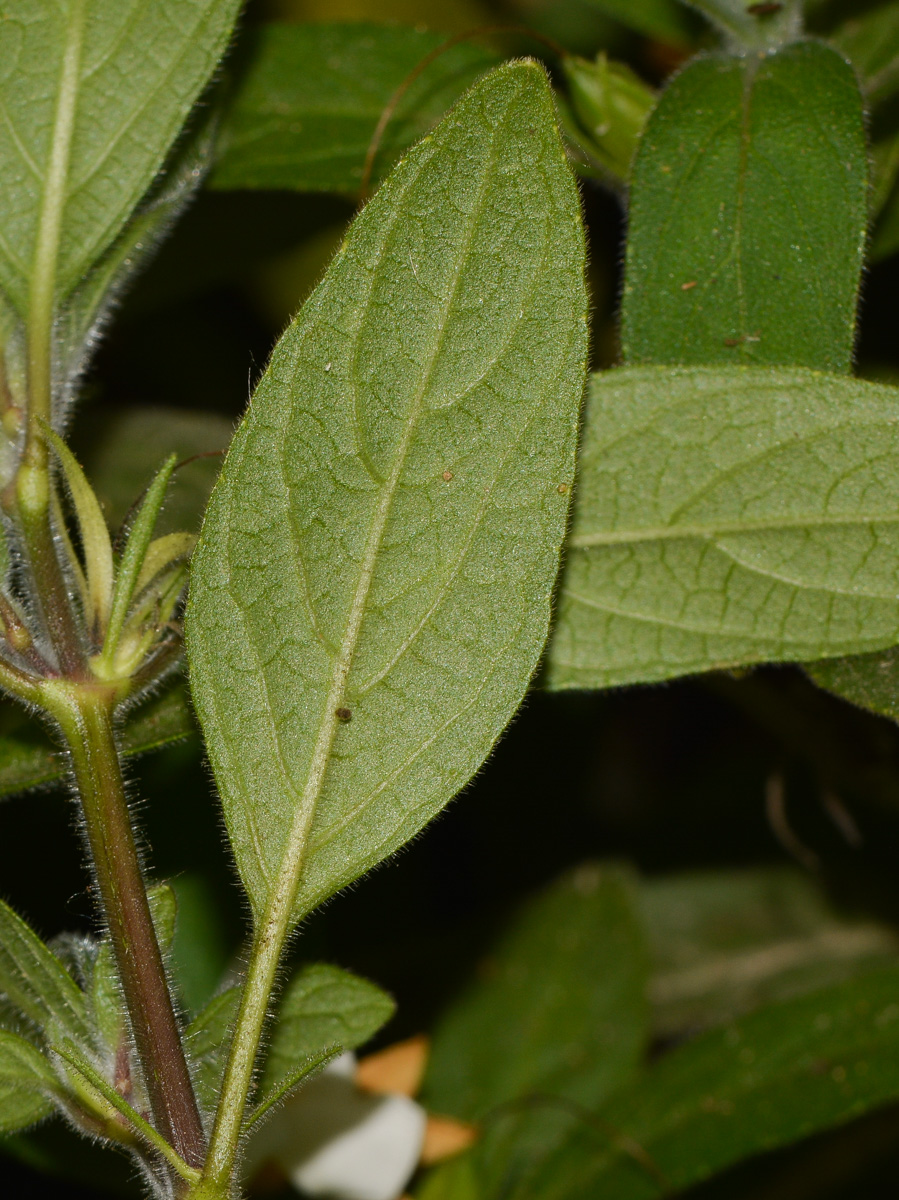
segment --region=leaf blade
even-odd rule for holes
[[[851,67],[835,51],[819,43],[799,42],[763,59],[711,56],[694,60],[670,84],[650,118],[634,161],[622,320],[623,357],[630,363],[795,365],[848,373],[851,365],[857,300],[867,219],[867,161],[861,96]]]
[[[47,1095],[59,1090],[59,1083],[45,1057],[24,1038],[6,1030],[0,1030],[0,1133],[8,1134],[36,1123],[54,1111],[54,1106]]]
[[[899,473],[893,447],[898,396],[894,389],[796,369],[628,368],[593,377],[581,455],[578,500],[548,668],[549,687],[605,687],[763,661],[800,661],[890,646],[899,632],[895,600],[894,499]]]
[[[567,503],[585,338],[582,243],[576,193],[561,150],[545,78],[533,63],[502,67],[474,88],[438,129],[404,160],[355,224],[325,279],[280,344],[220,475],[194,558],[186,628],[193,692],[219,784],[234,852],[257,919],[281,886],[293,887],[304,854],[295,919],[387,855],[428,821],[481,763],[523,694],[543,642]],[[381,740],[374,772],[363,748],[385,721],[393,725],[392,750]],[[472,406],[480,427],[449,424],[460,395]],[[474,626],[457,599],[477,579],[469,604],[483,615]],[[527,514],[528,543],[513,551],[510,535]],[[509,611],[509,590],[528,598],[522,610]],[[444,520],[422,525],[423,502]],[[515,227],[516,255],[506,254],[510,220]],[[407,577],[410,599],[399,602],[397,580]],[[496,635],[482,648],[481,618]],[[537,430],[537,413],[554,434],[547,440]],[[269,572],[262,599],[257,562]],[[405,566],[406,530],[416,531]],[[551,225],[555,266],[547,268]],[[256,827],[264,803],[265,837]],[[350,321],[345,337],[334,322]]]

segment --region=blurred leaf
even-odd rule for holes
[[[596,1106],[634,1076],[643,1055],[648,1034],[648,1015],[645,999],[647,964],[643,933],[635,907],[635,887],[630,877],[617,869],[589,864],[574,870],[529,903],[482,966],[479,978],[453,1003],[436,1028],[423,1094],[430,1108],[469,1120],[481,1119],[495,1107],[537,1092],[547,1092]]]
[[[830,35],[830,40],[852,63],[860,77],[865,95],[871,105],[876,105],[894,94],[899,88],[899,7],[894,3],[886,3],[870,11],[852,15],[846,23]]]
[[[171,882],[177,899],[177,920],[172,949],[172,967],[181,997],[189,1013],[196,1014],[212,997],[219,985],[228,962],[229,948],[221,913],[221,897],[205,876],[189,871],[181,873]]]
[[[68,778],[68,764],[40,725],[30,719],[19,707],[5,701],[0,704],[0,798]],[[196,733],[196,728],[184,689],[180,684],[146,701],[129,716],[120,734],[120,748],[126,756],[147,752]]]
[[[0,26],[0,95],[6,119],[0,127],[0,159],[4,164],[4,185],[0,202],[0,284],[23,318],[28,319],[32,275],[39,244],[44,270],[52,272],[57,303],[65,298],[115,240],[156,175],[200,91],[204,88],[225,49],[239,5],[237,0],[123,0],[115,5],[89,0],[7,0]]]
[[[826,902],[819,889],[807,876],[792,868],[764,867],[742,870],[692,872],[644,882],[639,891],[640,908],[648,931],[653,967],[650,991],[655,1036],[670,1037],[728,1021],[763,1005],[834,984],[895,958],[899,947],[895,934],[887,927],[840,917]]]
[[[231,1034],[240,1001],[240,988],[232,987],[216,996],[209,1002],[187,1028],[185,1035],[185,1043],[193,1069],[194,1084],[201,1107],[212,1113],[217,1103]]]
[[[435,132],[407,156],[355,222],[321,284],[281,341],[228,454],[193,557],[187,627],[192,689],[217,779],[235,856],[257,920],[289,892],[295,921],[402,845],[439,811],[480,766],[522,698],[544,644],[572,473],[586,336],[582,235],[576,188],[562,151],[546,76],[526,61],[500,68],[474,87]]]
[[[267,1090],[263,1084],[259,1100],[245,1116],[244,1125],[245,1132],[253,1127],[274,1108],[341,1054],[339,1046],[330,1046],[312,1054],[293,1060],[292,1068],[275,1079],[271,1088]]]
[[[51,1114],[55,1108],[47,1096],[59,1088],[59,1083],[49,1063],[40,1052],[25,1039],[5,1030],[0,1030],[0,1133],[10,1133],[31,1125]]]
[[[867,159],[861,98],[853,71],[837,52],[817,42],[800,42],[764,59],[711,56],[695,60],[674,78],[648,121],[633,167],[622,325],[623,354],[630,363],[746,363],[793,364],[844,372],[851,366],[857,299],[867,218]]]
[[[4,902],[0,900],[0,992],[49,1039],[65,1033],[88,1045],[91,1041],[83,993],[60,961],[30,927]]]
[[[762,50],[778,46],[797,37],[801,30],[802,0],[782,0],[774,5],[754,4],[749,0],[684,0],[709,19],[726,37],[735,50],[747,49]]]
[[[591,7],[639,33],[676,46],[688,46],[693,40],[693,27],[683,6],[675,0],[587,0]]]
[[[158,407],[140,407],[102,413],[102,419],[92,419],[88,442],[86,437],[83,462],[110,524],[115,530],[133,511],[133,507],[164,459],[173,452],[182,461],[198,455],[206,455],[179,468],[173,476],[157,528],[158,535],[181,530],[198,532],[204,508],[221,466],[222,458],[217,452],[226,450],[233,432],[232,422],[216,414]]]
[[[367,151],[375,128],[395,91],[423,59],[447,39],[415,28],[361,23],[305,24],[270,24],[260,29],[252,60],[223,123],[218,161],[209,184],[216,188],[266,188],[332,192],[355,196],[360,188]],[[409,88],[388,125],[377,158],[376,178],[383,176],[393,161],[441,117],[467,87],[499,60],[494,52],[463,42],[438,57]]]
[[[765,661],[798,661],[889,646],[899,637],[899,527],[899,444],[896,417],[899,392],[893,388],[797,369],[633,368],[593,375],[580,456],[576,506],[548,665],[550,687],[607,687]]]
[[[655,92],[623,63],[611,62],[602,51],[593,63],[572,55],[562,61],[562,70],[570,92],[572,110],[587,137],[577,138],[579,147],[586,141],[588,151],[616,182],[626,182],[629,177],[631,162],[647,118],[655,100]]]
[[[280,1003],[260,1086],[264,1092],[278,1092],[304,1059],[316,1066],[323,1050],[335,1047],[351,1051],[368,1041],[394,1014],[395,1004],[391,997],[376,985],[337,967],[324,964],[313,964],[300,969],[289,982]]]
[[[606,1196],[621,1200],[652,1200],[691,1186],[735,1162],[849,1120],[899,1097],[899,969],[888,969],[800,999],[768,1007],[727,1028],[704,1035],[664,1056],[642,1081],[607,1105],[598,1115],[607,1133],[585,1121],[563,1146],[502,1194],[504,1200],[585,1200]],[[481,1193],[483,1200],[494,1200],[494,1193]]]
[[[832,659],[806,665],[805,670],[815,683],[849,702],[899,722],[899,648],[894,647],[877,653]]]

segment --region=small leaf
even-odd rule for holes
[[[193,560],[186,628],[192,688],[218,783],[234,854],[257,921],[274,905],[288,904],[294,921],[394,851],[423,827],[476,772],[523,697],[545,640],[572,475],[586,336],[582,233],[575,185],[564,158],[545,75],[535,63],[519,62],[502,67],[473,88],[438,128],[406,157],[353,224],[343,248],[277,349],[225,461]]]
[[[244,1122],[244,1132],[248,1131],[270,1112],[272,1108],[306,1082],[340,1054],[342,1048],[334,1045],[305,1058],[289,1072],[279,1077],[271,1090],[266,1090],[263,1086],[261,1098],[249,1113]]]
[[[375,985],[339,968],[322,963],[303,967],[288,984],[278,1009],[277,1020],[263,1071],[261,1087],[264,1092],[281,1092],[299,1064],[305,1060],[317,1066],[319,1056],[335,1047],[352,1051],[367,1041],[393,1016],[395,1006],[391,997]]]
[[[59,1090],[59,1083],[49,1063],[39,1051],[26,1040],[11,1032],[0,1030],[0,1133],[8,1134],[33,1124],[52,1114],[55,1107],[48,1097]]]
[[[666,88],[647,125],[633,167],[621,340],[629,363],[802,365],[848,373],[852,359],[857,298],[867,218],[867,161],[861,97],[853,70],[837,52],[818,42],[800,42],[765,58],[712,56],[693,60]]]
[[[0,159],[5,165],[0,211],[0,285],[23,318],[27,318],[35,263],[52,273],[57,303],[66,297],[115,240],[158,171],[201,89],[206,85],[226,45],[239,6],[237,0],[127,0],[111,5],[101,0],[7,0],[0,26],[0,96],[5,118],[0,127]]]
[[[96,625],[101,630],[105,630],[109,617],[113,593],[114,568],[112,546],[106,522],[97,498],[80,465],[66,444],[48,425],[44,431],[59,460],[76,514],[83,551],[89,608],[86,617],[89,625]]]
[[[332,192],[356,196],[360,187],[368,148],[380,118],[398,88],[423,59],[446,40],[439,35],[399,25],[311,22],[295,24],[271,23],[258,31],[253,57],[222,125],[218,161],[209,184],[214,188],[266,188]],[[439,56],[409,88],[388,125],[377,157],[377,174],[383,174],[400,153],[425,133],[477,76],[497,63],[497,54],[469,43],[460,43]]]
[[[600,1120],[624,1142],[639,1148],[643,1164],[585,1121],[559,1149],[502,1195],[507,1200],[595,1200],[600,1195],[622,1200],[653,1200],[682,1190],[743,1159],[853,1119],[899,1097],[899,969],[894,968],[796,1000],[763,1009],[733,1026],[702,1036],[664,1056],[641,1082],[599,1111]]]
[[[84,995],[60,961],[15,912],[0,900],[0,992],[45,1034],[53,1038],[55,1030],[61,1031],[86,1044],[90,1043],[90,1032],[86,1017]]]
[[[883,648],[899,639],[899,454],[897,389],[797,369],[639,368],[594,375],[581,453],[578,497],[548,668],[550,687],[605,687],[766,661],[796,661]]]
[[[562,68],[569,90],[572,108],[581,127],[589,137],[588,151],[615,181],[627,181],[631,164],[641,133],[655,101],[655,92],[624,64],[611,61],[601,52],[593,63],[577,56],[569,56],[562,60]]]
[[[103,678],[111,677],[116,669],[116,653],[131,603],[135,596],[155,527],[176,462],[176,456],[172,454],[158,471],[149,486],[130,529],[116,575],[105,639],[100,656],[93,664],[95,672]]]

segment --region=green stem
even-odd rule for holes
[[[114,698],[113,689],[58,683],[45,684],[43,704],[58,720],[70,751],[100,893],[139,1060],[142,1066],[157,1130],[190,1167],[200,1168],[205,1156],[205,1138],[147,896],[131,825],[112,721]]]

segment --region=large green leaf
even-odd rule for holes
[[[584,1121],[560,1149],[502,1194],[504,1200],[590,1200],[602,1195],[621,1200],[652,1200],[675,1193],[742,1159],[846,1121],[899,1097],[899,969],[888,969],[826,991],[767,1008],[727,1028],[703,1036],[668,1054],[632,1089],[601,1110],[596,1126]],[[498,1200],[498,1193],[480,1193],[485,1200]]]
[[[423,1094],[430,1108],[468,1119],[481,1119],[497,1106],[543,1091],[589,1105],[597,1105],[634,1077],[644,1052],[649,1029],[646,996],[648,965],[644,936],[637,910],[634,881],[618,869],[590,864],[573,871],[531,902],[489,956],[482,972],[437,1024]]]
[[[0,23],[0,161],[3,165],[0,193],[0,284],[22,317],[27,319],[36,275],[51,275],[57,301],[63,300],[117,238],[136,205],[151,184],[201,89],[205,86],[224,49],[239,5],[236,0],[73,0],[7,0]]]
[[[646,127],[634,162],[622,318],[624,358],[631,363],[727,364],[794,364],[842,372],[850,369],[867,209],[867,166],[862,103],[854,71],[837,52],[818,42],[800,42],[764,58],[714,56],[698,59],[678,74],[663,94]]]
[[[90,1031],[87,1021],[84,995],[60,961],[25,922],[0,900],[0,993],[51,1040],[62,1033],[86,1044],[90,1042]]]
[[[473,88],[438,128],[404,159],[354,224],[323,281],[281,341],[234,441],[213,494],[193,564],[187,630],[193,693],[213,764],[237,863],[257,918],[273,903],[292,904],[296,919],[399,847],[431,819],[477,770],[519,703],[542,650],[568,504],[586,339],[582,236],[576,189],[562,152],[547,81],[539,66],[525,62],[502,67]]]
[[[47,1059],[25,1039],[5,1030],[0,1030],[0,1133],[7,1134],[31,1125],[52,1113],[55,1108],[47,1096],[59,1088],[59,1083]]]
[[[799,369],[715,368],[632,368],[593,376],[580,461],[578,495],[548,672],[551,687],[606,687],[761,661],[793,661],[884,648],[899,638],[899,390]]]
[[[391,997],[376,985],[337,967],[325,964],[312,964],[298,971],[287,986],[278,1009],[277,1019],[265,1063],[261,1084],[263,1092],[276,1091],[304,1059],[312,1059],[330,1046],[352,1051],[367,1041],[393,1016],[395,1005]]]
[[[0,705],[0,798],[65,779],[69,773],[66,761],[40,725],[33,721],[16,705],[4,700]],[[183,686],[177,685],[144,703],[126,720],[119,739],[120,750],[127,756],[147,752],[196,733],[196,727]]]
[[[834,911],[808,876],[791,867],[763,867],[736,871],[732,869],[684,873],[643,882],[639,894],[641,910],[648,931],[653,970],[649,989],[655,1035],[672,1038],[731,1020],[775,1000],[785,999],[835,983],[896,959],[899,943],[891,929],[868,921],[850,920]]]
[[[209,183],[216,188],[276,188],[356,195],[362,182],[365,159],[373,133],[395,91],[422,60],[446,40],[435,34],[405,26],[342,22],[338,23],[268,24],[257,32],[252,59],[223,124],[217,165]],[[387,127],[377,159],[377,175],[383,174],[398,154],[419,138],[478,76],[497,62],[497,54],[464,42],[437,57],[408,89]]]

